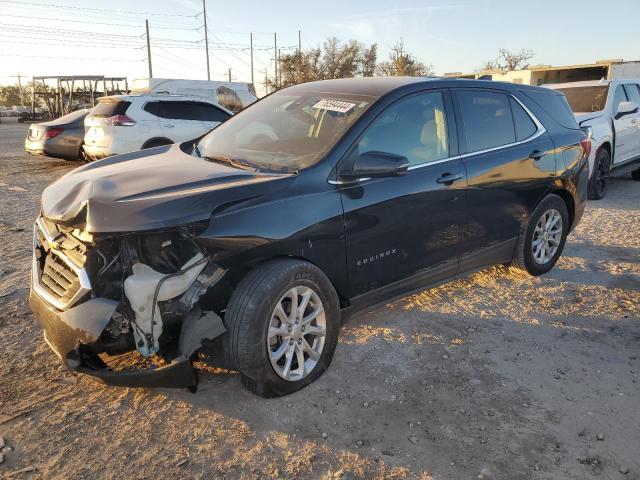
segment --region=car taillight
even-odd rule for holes
[[[50,128],[46,130],[45,134],[45,138],[53,138],[63,133],[64,129],[57,127],[53,127],[55,128]]]
[[[116,115],[105,119],[104,122],[106,125],[117,126],[132,126],[136,124],[135,120],[126,115]]]
[[[592,146],[591,139],[587,138],[582,140],[581,140],[580,144],[582,147],[585,153],[585,157],[588,158],[590,154]]]

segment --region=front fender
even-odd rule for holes
[[[346,249],[344,231],[342,204],[338,190],[331,189],[326,191],[289,197],[233,211],[213,217],[208,227],[196,240],[213,258],[214,262],[223,268],[232,270],[239,268],[243,269],[274,257],[295,257],[307,260],[321,268],[332,282],[339,293],[347,293],[346,270]]]

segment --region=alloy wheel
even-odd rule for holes
[[[532,241],[532,251],[534,260],[539,264],[543,265],[549,262],[557,252],[561,242],[563,233],[563,228],[562,217],[559,211],[555,209],[550,209],[543,214],[538,221],[535,228]]]
[[[324,349],[326,332],[326,318],[322,302],[318,294],[311,288],[304,286],[297,286],[288,290],[278,301],[271,315],[267,336],[267,347],[271,364],[275,372],[282,378],[288,381],[298,381],[309,375],[317,365]]]
[[[595,185],[597,194],[600,196],[603,194],[606,189],[606,185],[608,176],[608,167],[603,160],[605,159],[603,157],[598,163],[598,167],[596,173],[595,171],[596,176],[596,180]]]

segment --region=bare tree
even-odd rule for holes
[[[378,74],[385,76],[428,76],[432,74],[433,65],[426,65],[421,62],[413,55],[404,50],[404,43],[402,39],[391,48],[388,60],[380,63],[377,67]]]
[[[529,49],[523,49],[517,52],[508,51],[507,49],[503,48],[499,49],[497,58],[491,61],[487,61],[480,70],[501,70],[506,72],[525,69],[529,67],[529,62],[534,56],[534,52]]]
[[[402,39],[392,48],[387,61],[377,64],[377,44],[368,45],[352,40],[344,43],[335,37],[330,37],[324,42],[323,47],[279,55],[278,69],[280,78],[277,87],[280,88],[299,83],[325,79],[360,77],[370,77],[375,75],[400,76],[427,76],[432,74],[432,66],[423,64],[413,55],[405,51]],[[276,88],[276,81],[270,77],[267,81],[268,91]]]
[[[373,44],[368,47],[354,40],[342,44],[336,37],[330,37],[324,43],[322,49],[318,48],[295,53],[280,55],[278,68],[282,77],[278,87],[283,87],[295,84],[317,80],[337,78],[346,78],[358,76],[372,76],[375,70],[377,50],[377,45]],[[269,79],[269,89],[275,88],[275,83],[273,79]]]

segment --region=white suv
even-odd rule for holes
[[[591,139],[592,147],[589,158],[590,176],[588,193],[590,199],[600,199],[605,196],[610,171],[640,161],[640,79],[618,80],[586,81],[545,85],[563,93],[572,109],[579,125]],[[632,172],[632,177],[640,181],[640,167]]]
[[[175,95],[141,94],[143,95],[120,95],[102,98],[96,106],[85,119],[84,154],[89,159],[97,159],[147,148],[187,141],[199,137],[230,117],[233,113],[219,105],[198,97]]]

